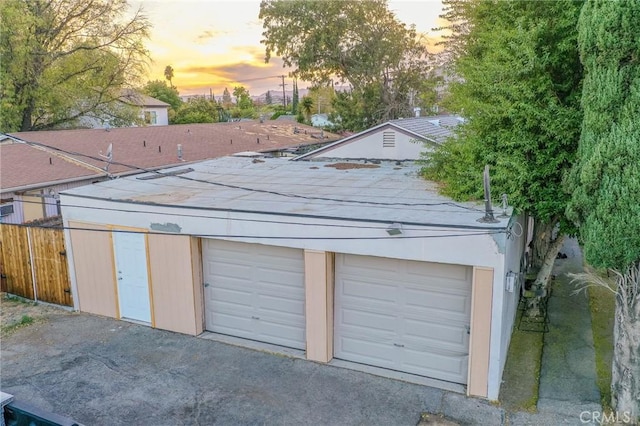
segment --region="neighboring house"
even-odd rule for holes
[[[269,121],[263,123],[254,122],[177,125],[158,127],[116,128],[107,130],[90,129],[24,132],[0,135],[0,203],[1,223],[21,223],[52,216],[58,215],[57,197],[60,191],[142,171],[136,168],[154,169],[224,156],[244,151],[269,151],[278,156],[280,150],[295,151],[301,147],[317,145],[320,141],[310,136],[316,129],[298,124]],[[324,132],[326,142],[335,141],[339,136]],[[112,146],[110,162],[107,157],[108,146]],[[293,130],[301,128],[307,129],[309,134]]]
[[[146,125],[153,126],[169,125],[168,110],[171,106],[169,104],[144,94],[136,94],[129,99],[131,103],[140,107],[141,109],[141,117]]]
[[[446,115],[447,116],[416,117],[389,121],[345,138],[299,157],[306,160],[325,158],[344,159],[413,160],[419,159],[422,153],[437,146],[453,135],[453,128],[464,121],[460,116]]]
[[[313,114],[311,117],[311,122],[312,126],[317,127],[323,127],[332,126],[335,124],[329,120],[328,115],[329,114]]]
[[[273,158],[225,157],[165,170],[163,175],[151,174],[124,177],[60,193],[75,308],[84,312],[128,320],[171,331],[239,342],[302,356],[312,361],[353,368],[497,400],[519,296],[520,271],[527,232],[522,216],[501,215],[494,223],[482,223],[484,212],[476,203],[459,204],[437,194],[436,185],[419,177],[419,167],[411,163],[326,161],[304,162]]]
[[[128,90],[119,98],[123,107],[132,107],[139,110],[139,120],[147,126],[164,126],[169,124],[168,114],[169,104],[144,94]],[[100,129],[104,128],[121,127],[114,124],[107,119],[87,115],[78,118],[78,127],[83,128]]]

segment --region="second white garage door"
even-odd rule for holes
[[[219,333],[305,350],[305,323],[304,260],[302,250],[263,245],[203,239],[203,264],[205,284],[205,324],[207,330]]]
[[[472,267],[374,257],[341,254],[336,256],[336,280],[334,350],[336,358],[463,384],[467,381]]]

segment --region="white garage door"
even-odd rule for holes
[[[343,254],[336,256],[335,339],[335,357],[346,360],[462,384],[466,383],[469,346],[468,328],[470,319],[472,267]]]
[[[205,284],[205,301],[206,329],[210,331],[305,350],[305,321],[304,262],[302,250],[271,246],[203,239],[203,261]]]

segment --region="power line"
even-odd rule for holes
[[[419,236],[396,235],[392,236],[354,237],[341,237],[285,236],[239,235],[227,234],[175,233],[171,233],[155,231],[141,231],[118,229],[100,229],[70,226],[51,227],[51,226],[27,224],[10,224],[19,227],[41,229],[55,229],[84,231],[95,232],[109,232],[129,234],[135,234],[191,237],[208,238],[216,238],[221,239],[225,238],[242,239],[296,240],[375,240],[398,239],[420,239],[443,238],[464,237],[476,235],[489,235],[503,233],[506,231],[470,233],[460,234],[429,235]]]

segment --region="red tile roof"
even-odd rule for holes
[[[52,147],[68,152],[76,153],[70,157],[102,169],[106,166],[107,160],[99,156],[106,153],[109,145],[113,146],[113,161],[108,172],[115,174],[135,171],[135,167],[155,168],[220,157],[244,151],[266,151],[322,142],[310,135],[319,133],[318,129],[298,124],[278,121],[244,121],[228,123],[175,125],[129,128],[67,130],[11,133],[19,139]],[[15,143],[1,147],[2,167],[0,185],[3,189],[30,184],[46,184],[67,177],[75,177],[97,175],[99,171],[74,164],[59,167],[59,173],[40,165],[45,159],[48,166],[48,154],[44,154],[33,148],[23,148],[21,155],[13,155]],[[336,141],[340,136],[324,132],[323,142]],[[178,144],[182,145],[182,162],[178,157]],[[5,154],[9,159],[10,164],[5,168]],[[299,133],[294,133],[295,126],[299,129]]]

